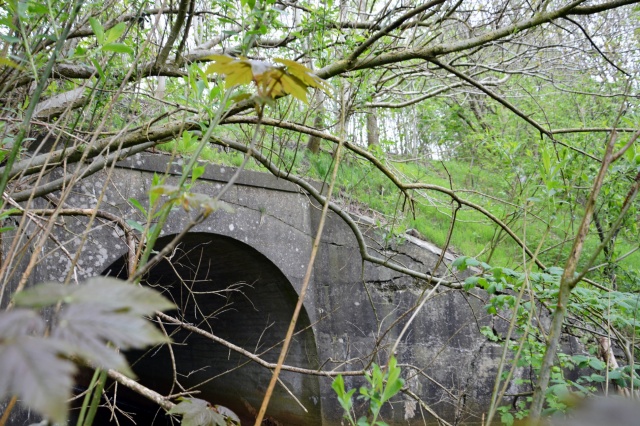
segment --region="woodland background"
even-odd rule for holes
[[[127,371],[126,361],[112,349],[161,343],[167,338],[140,318],[171,306],[166,300],[120,282],[93,281],[118,291],[83,292],[75,287],[46,286],[19,296],[53,229],[62,215],[79,215],[122,225],[131,248],[130,281],[136,283],[152,265],[153,245],[172,209],[179,205],[196,212],[196,223],[221,207],[220,196],[205,199],[188,192],[201,172],[196,159],[328,182],[333,208],[373,215],[390,240],[410,228],[426,239],[461,254],[455,267],[478,266],[482,272],[462,283],[441,283],[461,292],[479,287],[494,295],[487,312],[497,315],[508,310],[512,325],[506,337],[485,329],[487,338],[501,341],[506,349],[486,424],[529,416],[535,423],[545,410],[562,412],[569,404],[564,396],[617,392],[633,398],[640,383],[637,372],[640,242],[638,235],[640,171],[639,123],[640,9],[632,0],[479,0],[241,1],[162,0],[72,1],[9,0],[0,8],[0,177],[3,250],[0,271],[0,303],[6,309],[0,317],[0,397],[18,396],[48,418],[64,423],[74,361],[97,367],[94,383]],[[187,158],[180,187],[166,187],[159,176],[143,223],[102,214],[100,200],[88,209],[67,204],[69,195],[85,176],[112,166],[113,162],[151,148]],[[98,304],[105,320],[120,315],[140,326],[130,339],[119,338],[118,330],[82,330],[99,345],[88,347],[61,331],[50,333],[36,310],[63,300],[66,306],[56,314],[75,322]],[[502,395],[517,366],[535,369],[532,391],[514,407],[503,405]],[[558,345],[563,332],[578,336],[590,355],[562,354]],[[591,366],[593,374],[569,381],[563,372],[574,366]],[[87,413],[99,402],[99,385],[84,403]],[[175,409],[175,402],[149,392],[165,410]],[[231,420],[206,406],[215,424]],[[31,357],[46,368],[32,370],[21,361]],[[50,170],[64,165],[64,176],[51,178]],[[538,319],[542,311],[552,317],[546,328]],[[44,197],[50,207],[35,209],[35,200]],[[7,418],[17,397],[12,398],[0,424]],[[64,282],[75,283],[72,270]],[[36,222],[39,232],[25,231]],[[65,254],[77,261],[80,252]]]

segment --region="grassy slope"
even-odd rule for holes
[[[578,220],[581,216],[580,207],[575,207],[573,214],[557,214],[548,233],[545,221],[552,215],[548,208],[532,203],[525,222],[523,210],[504,201],[515,200],[512,182],[507,182],[499,170],[489,170],[463,162],[453,161],[424,161],[416,162],[387,158],[389,166],[407,182],[422,182],[455,189],[463,198],[480,205],[511,226],[521,239],[525,239],[533,251],[543,237],[541,257],[548,266],[563,266],[566,252],[570,249],[571,229],[578,225],[571,222],[571,215]],[[342,164],[338,179],[339,193],[335,196],[350,209],[379,218],[382,225],[393,234],[400,235],[409,228],[414,228],[428,240],[440,246],[444,245],[450,224],[453,206],[447,196],[433,191],[417,193],[413,212],[389,180],[367,162],[347,155]],[[516,268],[522,265],[522,250],[483,215],[467,207],[463,207],[457,214],[457,221],[452,235],[450,247],[456,253],[474,256],[491,264]],[[332,166],[332,156],[325,152],[311,155],[302,151],[281,150],[271,157],[282,167],[291,168],[295,172],[320,180],[326,179]],[[206,148],[202,155],[203,160],[215,163],[237,166],[242,162],[242,155],[235,152],[229,153],[215,149]],[[192,151],[195,146],[182,146],[180,141],[159,146],[160,150],[177,152],[184,155]],[[622,262],[623,266],[637,272],[640,264],[640,253],[636,253]],[[587,240],[586,249],[587,254],[599,244],[595,233]],[[616,244],[621,255],[634,247],[622,239]],[[252,162],[250,168],[259,171],[260,166]]]

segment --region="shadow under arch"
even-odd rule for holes
[[[191,233],[185,237],[171,256],[154,267],[144,279],[145,283],[158,289],[175,302],[180,311],[172,313],[195,325],[260,356],[268,362],[276,361],[299,295],[283,273],[270,260],[249,245],[229,237],[206,233]],[[271,371],[251,361],[244,356],[206,338],[169,325],[164,325],[174,342],[172,346],[180,385],[186,389],[200,391],[195,397],[228,407],[240,416],[243,424],[252,424],[272,375]],[[288,389],[300,402],[295,400],[280,383],[276,387],[267,414],[278,425],[321,425],[320,391],[318,377],[283,371],[280,377]],[[131,351],[126,354],[141,383],[163,394],[176,393],[183,391],[174,385],[170,352],[166,345],[161,348],[148,351]],[[314,334],[307,314],[303,308],[296,330],[301,330],[294,337],[286,360],[287,364],[310,369],[318,368],[317,351]],[[124,410],[135,412],[137,425],[169,424],[165,415],[158,412],[157,407],[129,391],[119,388],[118,395]],[[125,257],[112,264],[103,274],[126,278]],[[166,236],[158,240],[156,249],[160,249],[170,241],[173,236]]]

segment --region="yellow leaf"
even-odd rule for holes
[[[208,65],[205,72],[207,74],[217,73],[217,74],[225,76],[225,86],[229,88],[235,85],[240,85],[249,84],[254,79],[253,70],[253,62],[256,62],[243,57],[239,58],[234,58],[224,55],[211,55],[206,58],[215,61]]]
[[[287,67],[287,72],[292,75],[296,77],[300,80],[307,86],[319,88],[321,87],[321,79],[313,74],[313,71],[305,66],[291,60],[277,58],[273,60],[276,62],[281,63]]]
[[[209,64],[208,64],[204,71],[205,75],[213,74],[214,73],[218,73],[217,66],[218,68],[219,64],[213,63]]]
[[[228,70],[227,65],[234,62],[235,58],[225,55],[208,55],[202,59],[215,61],[208,65],[205,71],[206,74],[218,73],[219,74],[227,74]]]
[[[247,99],[251,98],[251,95],[248,93],[241,93],[239,94],[234,96],[230,99],[234,102],[240,102]]]
[[[251,71],[251,66],[245,62],[239,61],[235,62],[233,66],[229,65],[229,69],[226,75],[225,82],[227,88],[231,87],[237,84],[241,85],[244,84],[249,84],[253,79],[253,75]]]
[[[301,100],[303,102],[308,104],[306,86],[304,83],[294,76],[285,74],[281,79],[282,85],[285,91],[290,94],[297,99]]]
[[[2,57],[0,57],[0,65],[8,66],[16,69],[22,71],[24,71],[24,68],[15,62],[8,58]]]
[[[220,74],[225,74],[225,75],[229,73],[229,71],[233,69],[233,67],[232,63],[212,63],[207,66],[207,67],[205,71],[206,75],[215,73]]]
[[[235,60],[235,58],[227,55],[209,55],[202,58],[204,60],[210,60],[214,61],[218,63],[227,63],[231,62]]]
[[[259,60],[252,60],[244,57],[236,58],[225,55],[210,55],[204,58],[214,61],[206,67],[206,74],[216,73],[225,76],[225,84],[227,88],[237,85],[243,85],[255,82],[260,97],[273,98],[286,94],[290,94],[298,100],[308,103],[307,88],[312,87],[327,91],[328,87],[323,80],[313,74],[310,69],[294,61],[285,59],[274,59],[286,67],[275,67],[267,62]]]
[[[172,196],[177,193],[179,192],[179,188],[177,186],[169,185],[157,185],[152,188],[150,192],[153,194],[158,195],[165,195]]]
[[[274,98],[284,93],[281,82],[280,81],[284,73],[283,70],[276,68],[272,68],[267,71],[265,71],[258,75],[254,75],[254,80],[258,88],[259,95]]]
[[[269,88],[265,91],[266,95],[271,96],[269,97],[274,98],[285,95],[287,93],[283,86],[281,80],[274,80],[271,84]]]

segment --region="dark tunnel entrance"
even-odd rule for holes
[[[282,272],[261,253],[240,241],[224,236],[202,233],[188,234],[171,256],[171,261],[164,260],[151,270],[144,282],[158,289],[175,302],[180,311],[171,313],[246,350],[259,355],[266,361],[275,363],[297,300],[297,293]],[[243,424],[252,424],[271,377],[271,371],[253,362],[244,356],[202,336],[165,324],[166,331],[174,338],[172,347],[177,369],[177,380],[183,389],[200,391],[195,397],[228,407],[240,416]],[[294,399],[281,383],[277,385],[267,413],[273,424],[290,425],[321,425],[320,395],[318,377],[282,371],[281,380],[298,401]],[[133,351],[126,354],[141,383],[165,395],[184,392],[174,381],[170,350],[166,346],[147,351]],[[300,332],[296,334],[286,360],[286,364],[312,369],[318,367],[315,340],[306,311],[303,310],[297,328]],[[117,403],[124,411],[136,413],[133,417],[137,425],[159,425],[170,424],[168,417],[155,405],[120,386],[117,391]],[[110,266],[104,275],[126,276],[125,258],[121,258]],[[99,418],[100,424],[107,424],[111,413],[106,411]],[[170,239],[170,235],[159,240],[157,246],[161,249]],[[134,424],[121,415],[120,424]]]

